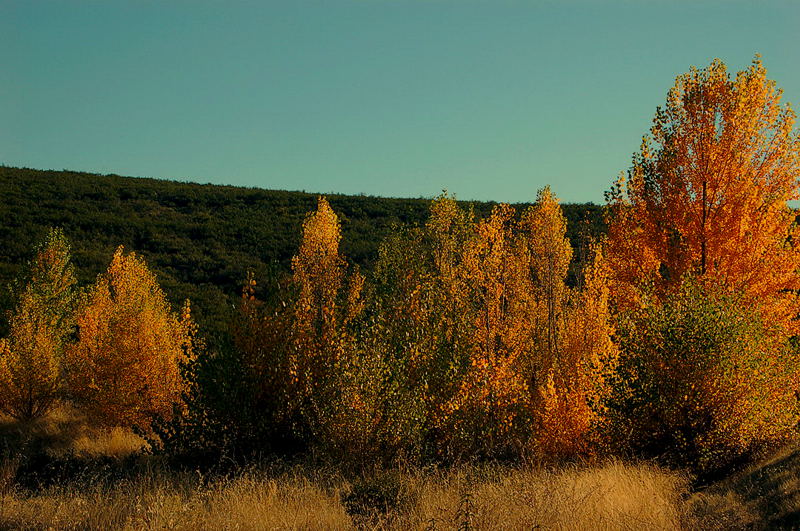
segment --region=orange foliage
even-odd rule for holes
[[[600,246],[594,245],[592,252],[592,259],[584,268],[582,289],[573,292],[567,305],[562,308],[564,330],[562,334],[557,364],[547,372],[544,386],[540,390],[542,403],[541,408],[541,421],[535,445],[541,455],[560,457],[597,452],[592,446],[601,443],[597,438],[597,428],[604,420],[602,404],[609,390],[608,379],[614,375],[618,354],[616,345],[610,340],[614,331],[611,321],[608,303],[609,293],[607,280],[608,268]]]
[[[800,333],[800,276],[800,249],[795,245],[800,235],[789,201],[800,198],[800,134],[793,130],[795,115],[788,105],[781,106],[781,95],[757,56],[750,67],[731,78],[724,64],[716,59],[706,68],[678,76],[663,109],[659,109],[628,174],[610,191],[608,252],[613,294],[624,326],[617,393],[610,402],[626,444],[658,452],[670,449],[703,470],[723,464],[763,443],[783,439],[797,421],[795,392],[800,374],[788,339]]]
[[[514,210],[509,206],[504,204],[495,207],[490,217],[477,224],[474,237],[469,240],[464,248],[460,265],[463,282],[470,305],[471,312],[462,314],[462,319],[471,319],[472,333],[470,364],[457,393],[446,407],[447,414],[455,421],[468,425],[468,436],[480,438],[480,446],[493,451],[498,451],[525,422],[518,417],[525,415],[528,409],[528,389],[525,379],[518,366],[519,360],[529,347],[530,323],[526,314],[529,289],[525,270],[514,243],[513,224]],[[454,427],[457,433],[464,428]]]
[[[716,59],[705,70],[694,69],[678,77],[668,95],[666,107],[658,110],[649,136],[645,137],[626,180],[621,178],[610,194],[609,257],[616,297],[623,308],[640,300],[644,289],[659,298],[676,289],[687,273],[699,277],[702,282],[724,286],[729,290],[746,294],[749,301],[759,301],[764,317],[783,326],[790,335],[800,331],[795,321],[800,305],[797,295],[800,254],[794,244],[798,236],[794,213],[786,202],[798,198],[798,176],[800,172],[800,136],[793,129],[795,115],[788,105],[780,106],[781,92],[768,78],[760,59],[756,58],[751,66],[731,79],[724,64]]]
[[[175,404],[180,403],[183,386],[178,366],[193,352],[192,337],[195,331],[187,304],[181,317],[172,313],[154,276],[143,261],[133,253],[125,255],[121,246],[115,253],[106,273],[99,276],[78,316],[79,342],[67,350],[69,392],[82,406],[89,416],[104,424],[147,428],[152,417],[158,415],[169,417]]]
[[[533,445],[539,455],[557,457],[589,452],[590,435],[598,422],[598,397],[604,387],[604,375],[613,369],[616,353],[610,338],[612,331],[608,309],[607,268],[600,245],[594,246],[591,261],[584,267],[582,289],[571,289],[565,284],[573,249],[566,237],[566,222],[556,197],[546,188],[539,192],[536,203],[522,215],[520,236],[525,246],[533,296],[530,315],[533,344],[527,361],[531,386],[537,393],[534,401],[537,427]]]

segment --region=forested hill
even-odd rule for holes
[[[239,291],[248,270],[254,270],[257,279],[273,278],[278,272],[287,270],[300,239],[302,221],[306,213],[315,208],[318,194],[168,181],[64,171],[46,171],[0,166],[0,285],[5,286],[14,278],[21,263],[29,258],[34,245],[52,225],[62,227],[72,244],[73,256],[81,283],[88,283],[105,270],[116,247],[122,245],[146,258],[173,304],[190,297],[200,322],[213,329],[218,328]],[[348,259],[369,271],[382,239],[398,224],[422,224],[427,217],[430,200],[328,195],[328,200],[342,221],[343,251]],[[600,206],[589,204],[569,204],[563,206],[573,244],[579,244],[580,235],[602,231]],[[472,204],[479,218],[487,214],[495,203],[477,201]],[[4,289],[0,305],[7,306],[7,295]]]

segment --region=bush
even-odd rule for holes
[[[742,304],[736,294],[686,281],[680,290],[660,304],[651,304],[623,315],[620,320],[619,337],[621,350],[617,375],[613,380],[613,393],[607,403],[613,436],[618,446],[646,457],[658,457],[673,465],[687,465],[702,474],[726,467],[764,445],[785,439],[794,433],[798,418],[798,408],[794,385],[800,365],[795,348],[780,338],[785,337],[761,319],[759,309]]]
[[[185,407],[177,409],[171,418],[159,418],[151,425],[156,438],[149,442],[156,452],[165,454],[178,463],[195,467],[214,467],[224,461],[230,464],[242,464],[251,458],[270,453],[284,455],[305,449],[303,441],[297,438],[290,424],[281,415],[285,408],[279,397],[265,392],[264,385],[248,367],[246,353],[237,348],[228,336],[218,336],[211,347],[183,366],[182,372],[188,388],[184,396]]]

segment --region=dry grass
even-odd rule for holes
[[[20,422],[8,417],[0,416],[0,440],[7,449],[23,448],[32,443],[42,448],[49,454],[55,456],[70,454],[81,457],[89,457],[108,456],[121,458],[132,454],[144,448],[147,443],[128,429],[118,428],[109,429],[92,426],[75,410],[65,403],[45,417],[28,422]]]
[[[302,478],[261,479],[248,475],[232,480],[222,480],[203,487],[192,477],[167,477],[155,475],[110,487],[98,485],[83,489],[79,486],[55,487],[31,496],[12,493],[0,497],[0,525],[5,528],[112,529],[345,529],[350,522],[334,491],[326,491]]]
[[[572,466],[556,469],[497,466],[469,466],[453,469],[414,469],[374,473],[353,479],[336,472],[298,467],[289,470],[251,469],[232,478],[204,479],[200,474],[170,471],[151,458],[140,460],[117,477],[102,468],[95,476],[92,467],[95,457],[127,457],[143,447],[144,441],[129,431],[93,429],[68,408],[61,408],[48,418],[25,424],[0,418],[0,529],[467,529],[800,529],[800,453],[795,446],[699,492],[691,493],[688,477],[650,465],[612,461],[596,466]],[[32,448],[52,456],[76,456],[87,463],[89,472],[55,486],[29,490],[14,481],[24,450]]]
[[[650,466],[635,466],[612,462],[596,468],[570,468],[557,471],[512,469],[504,467],[464,468],[456,470],[381,474],[352,483],[337,474],[307,474],[298,469],[270,477],[264,472],[251,471],[234,478],[204,483],[198,475],[155,472],[145,473],[135,479],[111,485],[104,484],[59,486],[31,493],[14,490],[0,494],[0,525],[4,528],[109,529],[383,529],[459,529],[468,525],[476,529],[617,529],[677,529],[684,526],[681,498],[687,493],[687,482],[681,477]]]
[[[407,508],[385,518],[386,527],[401,529],[414,528],[458,529],[467,523],[479,529],[679,529],[683,522],[681,498],[688,490],[688,482],[681,476],[647,465],[633,466],[614,461],[601,466],[563,468],[559,470],[491,468],[487,469],[470,468],[440,473],[432,477],[414,476],[407,482],[413,502]]]
[[[88,457],[109,456],[120,458],[128,456],[141,450],[146,446],[146,442],[141,437],[126,429],[117,427],[110,429],[103,429],[87,430],[74,439],[69,447],[75,455]]]

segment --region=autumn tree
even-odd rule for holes
[[[677,77],[664,108],[658,108],[650,134],[646,136],[629,172],[610,192],[608,252],[613,291],[621,327],[620,379],[608,401],[610,414],[625,443],[645,453],[656,451],[681,456],[700,469],[719,466],[761,444],[785,438],[799,418],[794,404],[799,375],[795,348],[788,340],[798,332],[800,254],[795,214],[787,202],[797,199],[800,170],[800,135],[793,129],[795,116],[788,104],[781,105],[781,95],[757,56],[752,65],[732,78],[720,60]]]
[[[539,191],[536,202],[522,214],[519,236],[531,289],[528,318],[531,323],[531,342],[524,364],[536,427],[531,447],[541,457],[564,457],[588,452],[594,430],[599,419],[596,404],[604,386],[604,378],[614,365],[616,352],[610,338],[612,331],[608,309],[607,266],[600,244],[595,244],[581,274],[580,288],[567,286],[567,276],[574,251],[566,235],[566,221],[558,200],[547,187]]]
[[[183,386],[179,369],[180,363],[192,355],[194,329],[188,305],[184,307],[182,317],[173,313],[153,274],[142,259],[133,253],[125,254],[120,246],[115,252],[108,270],[99,276],[77,316],[78,342],[66,350],[66,356],[69,393],[72,397],[91,418],[106,425],[134,426],[148,430],[150,420],[155,416],[170,417],[175,404],[180,403]]]
[[[30,419],[38,417],[48,412],[60,394],[63,374],[62,367],[63,352],[73,330],[76,297],[74,269],[70,261],[70,247],[61,229],[51,229],[44,241],[37,248],[33,258],[25,267],[23,273],[15,282],[14,291],[15,307],[9,318],[9,337],[0,340],[0,411],[19,419]]]
[[[528,273],[532,280],[535,300],[537,304],[532,315],[533,326],[537,333],[535,350],[541,358],[535,364],[546,371],[559,363],[563,327],[564,310],[569,297],[569,291],[566,285],[566,278],[573,251],[570,243],[566,236],[566,222],[557,199],[547,187],[538,192],[537,202],[523,213],[520,225],[523,244],[526,251]]]
[[[298,252],[292,259],[293,283],[298,292],[294,308],[295,352],[292,357],[290,370],[302,397],[310,397],[315,391],[315,386],[321,385],[332,365],[336,363],[341,354],[342,346],[339,340],[340,292],[345,279],[346,263],[339,253],[339,245],[341,237],[339,220],[325,198],[319,197],[317,210],[309,214],[303,223],[301,243]]]
[[[519,365],[530,346],[529,295],[531,291],[526,262],[522,260],[514,236],[514,209],[508,205],[502,204],[495,207],[491,215],[476,225],[474,235],[461,250],[460,271],[467,301],[465,312],[459,318],[467,321],[472,327],[469,367],[460,384],[459,390],[447,406],[448,423],[454,424],[448,431],[457,438],[454,442],[464,451],[482,454],[501,454],[518,450],[513,444],[519,445],[530,425],[528,421],[530,407],[527,382]]]
[[[452,446],[444,443],[451,439],[453,423],[450,418],[454,398],[470,365],[472,340],[470,314],[461,266],[464,244],[474,233],[472,213],[461,208],[453,198],[445,194],[431,201],[429,218],[423,227],[398,227],[381,245],[374,273],[375,284],[368,333],[365,338],[370,350],[382,352],[386,377],[383,394],[386,398],[385,411],[389,416],[384,423],[393,427],[394,433],[405,438],[401,446],[408,452],[428,451],[437,456],[450,455]]]
[[[407,384],[425,405],[425,434],[438,456],[447,459],[478,455],[508,456],[531,450],[539,457],[564,457],[588,452],[598,420],[597,401],[615,356],[608,310],[607,267],[600,245],[595,247],[582,275],[581,290],[566,285],[573,250],[566,236],[566,222],[557,199],[546,189],[539,192],[535,205],[524,212],[520,220],[510,205],[497,205],[489,217],[478,221],[446,194],[433,201],[427,226],[393,236],[383,244],[375,272],[383,298],[381,312],[389,315],[385,334],[396,347],[393,358],[405,362]]]
[[[609,391],[608,381],[616,374],[618,348],[611,339],[615,331],[609,309],[608,268],[601,245],[595,243],[590,250],[589,260],[582,269],[581,289],[571,289],[562,308],[560,340],[558,358],[543,366],[549,368],[539,388],[539,429],[533,446],[540,455],[556,458],[599,453],[605,450],[605,442],[601,437],[600,429],[605,421],[604,401]]]
[[[688,73],[678,76],[667,97],[666,107],[658,109],[649,135],[645,136],[626,179],[622,177],[608,195],[610,216],[608,251],[616,298],[623,307],[640,299],[645,291],[658,298],[678,287],[687,274],[747,295],[749,300],[758,302],[768,320],[781,324],[790,333],[796,332],[795,316],[798,312],[798,268],[800,262],[794,213],[787,203],[798,198],[798,176],[800,172],[800,137],[793,128],[795,116],[788,104],[781,105],[781,92],[769,78],[758,56],[750,67],[731,78],[724,63],[717,59],[704,69],[692,68]]]
[[[339,219],[324,197],[320,197],[315,211],[308,214],[303,224],[301,245],[292,260],[292,284],[297,293],[292,309],[292,349],[289,356],[290,399],[303,418],[305,425],[313,434],[335,446],[345,447],[350,441],[347,422],[362,405],[358,387],[351,384],[359,365],[353,361],[357,350],[351,325],[361,312],[364,277],[357,269],[348,274],[346,262],[339,252],[341,233]]]

